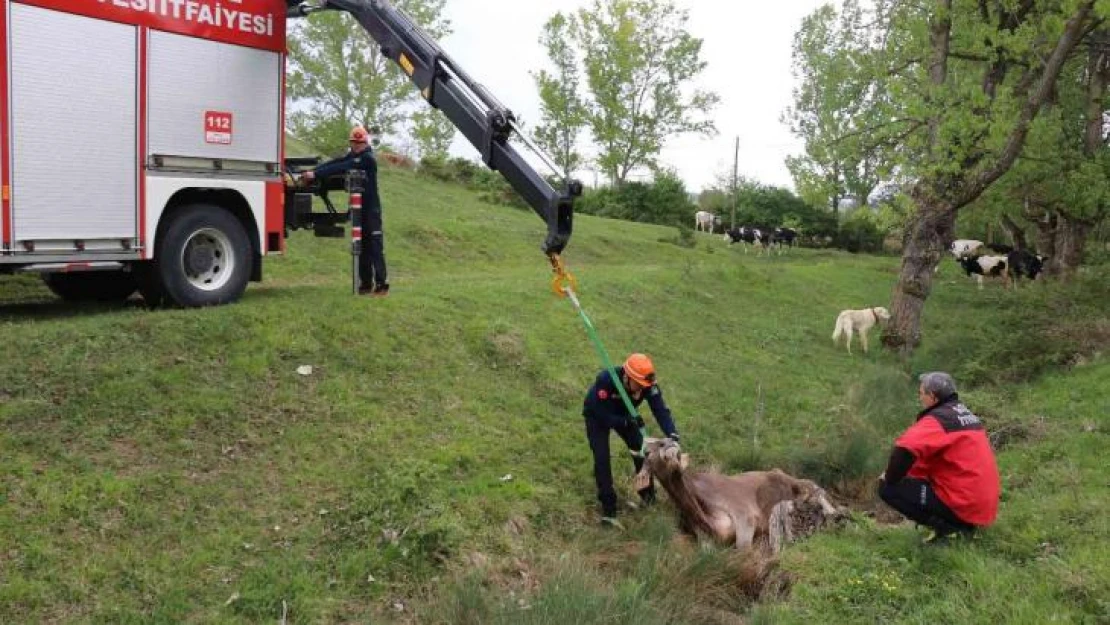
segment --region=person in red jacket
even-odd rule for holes
[[[1000,479],[993,451],[983,424],[959,399],[954,379],[948,373],[932,372],[920,375],[919,398],[923,407],[914,424],[896,440],[886,470],[880,478],[879,495],[885,502],[908,518],[933,530],[927,542],[959,534],[970,534],[995,522],[1000,494]]]

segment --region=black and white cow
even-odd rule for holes
[[[959,263],[969,277],[975,275],[977,279],[979,289],[983,289],[983,281],[984,277],[1000,278],[1008,288],[1010,276],[1008,269],[1008,258],[1001,256],[974,256],[959,259]]]
[[[962,265],[964,259],[976,257],[980,255],[984,246],[983,242],[977,240],[963,239],[957,239],[950,244],[948,249],[958,263]],[[939,264],[934,268],[934,273],[939,272],[940,267]]]
[[[713,214],[707,211],[697,211],[695,214],[695,231],[703,231],[712,233],[716,227],[720,225],[721,221],[719,216]]]
[[[984,245],[981,241],[975,240],[957,239],[950,245],[949,249],[957,261],[967,258],[971,258],[977,256],[981,253],[981,249]]]
[[[740,243],[744,244],[745,253],[748,252],[749,246],[754,245],[758,240],[757,229],[747,226],[740,226],[725,231],[724,240],[731,245],[734,243]]]
[[[760,247],[759,254],[765,253],[770,254],[772,247],[775,243],[774,230],[766,227],[754,227],[750,229],[752,233],[755,245]]]
[[[797,236],[797,233],[795,229],[784,227],[779,227],[774,229],[774,239],[779,246],[785,245],[790,247],[794,247]]]
[[[1022,277],[1032,280],[1036,280],[1038,276],[1043,270],[1044,258],[1026,250],[1013,250],[1007,255],[1008,269],[1010,278],[1015,286]]]
[[[1008,245],[995,243],[990,243],[985,246],[997,254],[1003,254],[1007,255],[1015,251],[1014,247]]]

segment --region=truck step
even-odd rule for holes
[[[40,263],[32,264],[20,267],[17,271],[27,273],[64,273],[94,271],[118,271],[124,269],[124,263],[111,261],[96,261],[94,262],[74,262]]]

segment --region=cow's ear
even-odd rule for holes
[[[689,465],[689,455],[686,453],[682,453],[680,456],[680,467],[683,471],[687,469]]]

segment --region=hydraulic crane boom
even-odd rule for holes
[[[548,233],[542,249],[549,255],[557,255],[566,247],[572,232],[574,198],[581,195],[583,185],[573,180],[565,180],[558,191],[529,164],[509,140],[514,133],[554,171],[550,161],[520,130],[512,113],[481,85],[460,69],[427,33],[387,0],[317,0],[313,3],[296,0],[286,0],[290,16],[304,16],[320,10],[339,10],[351,14],[381,48],[384,55],[398,64],[432,106],[440,110],[481,154],[485,164],[501,174],[547,224]]]

